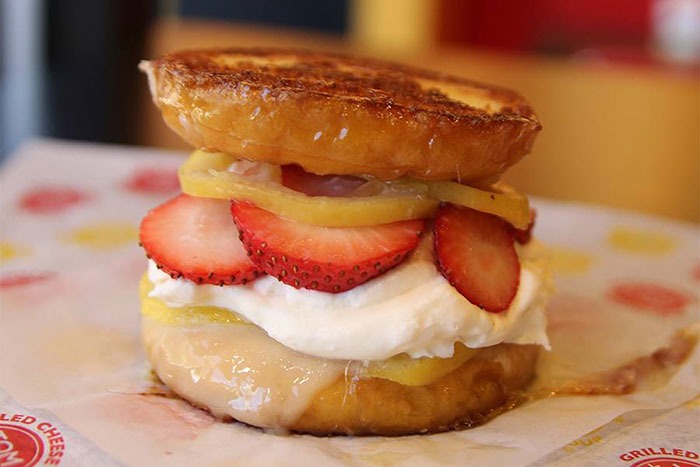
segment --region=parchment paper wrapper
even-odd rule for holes
[[[151,383],[139,340],[139,306],[136,284],[147,263],[137,243],[138,223],[147,210],[178,192],[175,174],[183,155],[121,147],[38,140],[23,146],[3,167],[0,176],[2,227],[0,238],[0,383],[0,415],[21,412],[46,418],[70,435],[61,465],[406,465],[639,465],[666,457],[680,465],[698,465],[700,422],[700,360],[697,348],[672,377],[648,381],[631,394],[619,396],[571,396],[540,399],[523,405],[475,429],[436,435],[395,438],[317,438],[309,436],[270,434],[238,424],[223,424],[179,400],[147,395]],[[538,215],[536,236],[550,248],[557,286],[549,311],[549,331],[554,349],[541,358],[539,386],[615,368],[668,344],[675,332],[698,321],[698,287],[700,283],[700,252],[697,226],[627,212],[534,199]],[[0,466],[7,460],[0,419]]]

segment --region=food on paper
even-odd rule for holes
[[[529,152],[540,126],[526,99],[511,91],[386,62],[290,50],[239,49],[180,52],[140,64],[147,74],[153,99],[169,126],[196,149],[178,172],[183,193],[151,211],[141,223],[141,242],[151,262],[141,285],[144,345],[154,371],[176,394],[224,420],[233,419],[262,428],[320,434],[365,434],[398,435],[436,432],[477,425],[514,405],[531,379],[541,347],[547,348],[545,309],[552,285],[542,250],[532,236],[534,215],[525,196],[497,182],[501,174]]]

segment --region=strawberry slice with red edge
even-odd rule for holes
[[[240,232],[241,239],[253,262],[264,272],[293,287],[337,293],[351,289],[387,271],[402,262],[417,246],[425,224],[422,220],[410,220],[378,225],[355,227],[326,227],[302,223],[276,215],[247,202],[232,202],[231,212]]]
[[[230,201],[223,200],[193,197],[181,194],[150,211],[141,222],[140,231],[140,241],[148,256],[152,260],[165,272],[175,278],[183,277],[199,284],[212,284],[219,285],[244,284],[259,276],[258,269],[248,256],[239,238],[239,234],[230,214]]]
[[[515,249],[512,229],[508,223],[498,217],[468,208],[445,204],[439,209],[434,222],[435,250],[437,265],[443,276],[466,298],[472,303],[490,312],[498,313],[506,310],[516,295],[520,278],[520,263]]]

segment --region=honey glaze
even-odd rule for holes
[[[293,352],[272,340],[258,327],[247,325],[234,326],[210,323],[185,327],[161,323],[144,316],[142,320],[144,347],[159,379],[176,393],[196,406],[204,408],[220,419],[232,419],[258,426],[286,427],[298,419],[318,392],[327,387],[344,374],[345,362],[314,358]]]
[[[581,377],[566,379],[560,379],[555,371],[539,375],[526,394],[527,399],[531,400],[557,396],[580,395],[592,396],[597,395],[621,395],[628,394],[641,389],[654,389],[662,386],[668,382],[682,364],[690,357],[698,343],[698,329],[691,327],[676,332],[665,346],[654,351],[648,355],[641,356],[614,368],[592,373]]]
[[[180,400],[182,399],[163,383],[155,372],[152,370],[148,373],[147,384],[136,393],[141,396],[153,396],[167,399]]]

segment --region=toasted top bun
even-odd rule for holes
[[[278,164],[297,163],[308,171],[320,174],[363,174],[386,180],[407,176],[431,180],[455,179],[464,182],[493,179],[528,153],[541,126],[527,101],[515,92],[455,77],[381,61],[295,50],[229,49],[178,52],[141,64],[141,69],[148,74],[152,96],[168,125],[190,144],[201,149],[239,155],[243,158]]]

